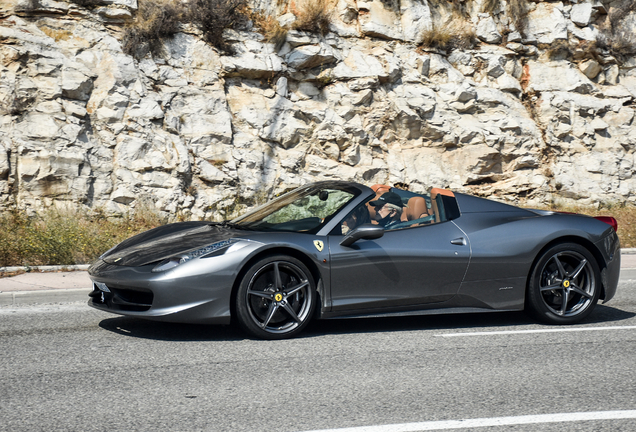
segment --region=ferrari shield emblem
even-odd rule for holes
[[[313,242],[317,250],[320,252],[323,250],[324,246],[324,245],[323,241],[318,240],[314,240]]]

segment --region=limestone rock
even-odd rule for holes
[[[602,68],[599,63],[594,60],[590,59],[583,62],[579,64],[579,68],[588,79],[593,79],[601,72]]]
[[[128,8],[132,10],[136,10],[138,8],[138,4],[137,0],[101,0],[101,3],[109,5],[122,6]]]
[[[3,19],[0,34],[0,208],[12,202],[34,209],[66,203],[120,213],[147,202],[162,212],[218,220],[235,215],[291,187],[320,179],[354,179],[368,184],[403,182],[419,192],[436,185],[513,201],[522,195],[539,202],[553,196],[588,203],[613,202],[636,203],[634,103],[636,96],[636,61],[630,56],[618,58],[603,52],[595,59],[581,57],[587,44],[599,39],[599,22],[593,22],[601,4],[586,2],[532,2],[527,27],[521,36],[505,6],[483,15],[467,5],[465,11],[483,43],[471,49],[452,49],[448,55],[431,47],[420,46],[422,33],[450,17],[449,9],[420,0],[358,2],[338,0],[327,35],[289,29],[284,46],[277,53],[255,26],[224,33],[236,53],[224,54],[202,40],[199,29],[186,26],[173,37],[162,40],[163,56],[134,59],[122,51],[122,22],[136,13],[136,0],[106,0],[94,11],[66,2],[41,0],[35,14],[13,15],[13,6],[27,0],[12,0],[0,7]],[[555,41],[569,39],[572,46],[580,47],[572,58],[549,62],[546,52]],[[290,26],[293,19],[280,5],[256,0],[253,6]],[[507,32],[506,48],[497,45]],[[633,27],[630,15],[625,28]]]
[[[304,69],[308,69],[319,66],[325,66],[335,62],[338,60],[332,48],[326,44],[322,43],[317,45],[304,45],[294,49],[286,57],[287,64],[292,68],[299,70]]]
[[[386,79],[389,75],[377,58],[365,55],[362,51],[355,49],[351,49],[346,57],[337,66],[333,68],[331,75],[333,79],[343,79],[341,80],[368,77],[376,77]]]
[[[590,22],[592,15],[592,4],[588,2],[584,2],[577,4],[573,5],[570,14],[570,18],[572,22],[581,27],[586,27]]]
[[[86,75],[82,72],[73,68],[64,68],[62,71],[62,83],[61,87],[63,96],[70,99],[83,100],[88,100],[93,88],[93,84],[92,77]]]
[[[372,0],[370,1],[357,1],[359,13],[358,19],[360,24],[362,35],[387,39],[403,39],[400,19],[395,11],[393,0],[386,3],[380,0]],[[414,12],[418,14],[424,15],[424,12]]]
[[[589,94],[596,89],[594,84],[581,72],[566,62],[561,62],[541,63],[531,60],[528,64],[528,86],[525,90],[530,92],[557,91],[564,90],[570,92],[585,94]]]
[[[614,64],[615,65],[611,65],[606,69],[605,74],[605,83],[609,84],[610,85],[615,85],[618,83],[619,79],[619,69],[618,65]]]
[[[404,40],[418,44],[422,42],[424,32],[432,30],[433,26],[433,22],[430,8],[427,1],[423,0],[400,0],[400,23],[403,30],[403,36]]]
[[[609,125],[599,118],[595,118],[590,124],[592,128],[596,131],[608,129]]]
[[[479,39],[487,43],[493,44],[497,44],[501,42],[502,36],[500,32],[498,31],[497,26],[492,16],[488,15],[488,16],[480,18],[476,28],[476,34]]]
[[[103,7],[95,9],[95,13],[101,16],[107,20],[111,23],[115,22],[119,23],[123,23],[132,19],[132,14],[129,10],[121,8],[113,7]]]
[[[558,40],[567,40],[568,35],[567,26],[567,22],[560,8],[563,5],[559,3],[552,3],[542,2],[537,4],[536,9],[528,14],[528,33],[532,35],[536,38],[537,43],[544,44],[551,44]]]
[[[502,91],[510,93],[518,97],[520,97],[523,92],[522,88],[518,80],[512,76],[508,74],[503,74],[495,80],[495,86]]]
[[[283,67],[281,59],[277,56],[272,54],[265,56],[259,55],[249,52],[245,52],[238,57],[234,56],[230,57],[225,56],[221,58],[221,62],[227,75],[230,76],[240,76],[255,79],[266,77],[270,77],[282,71]]]
[[[10,169],[8,153],[4,143],[0,142],[0,179],[6,179]]]

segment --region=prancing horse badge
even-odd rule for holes
[[[321,252],[323,250],[324,246],[324,245],[323,241],[318,240],[314,240],[313,242],[318,251]]]

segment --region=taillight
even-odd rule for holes
[[[616,232],[618,228],[618,224],[616,219],[614,217],[608,216],[596,216],[594,218],[610,225],[614,230]]]

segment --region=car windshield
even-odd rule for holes
[[[342,208],[360,193],[358,189],[345,187],[322,187],[317,184],[296,189],[230,222],[242,228],[267,231],[286,231],[315,233],[322,225],[330,220]]]

